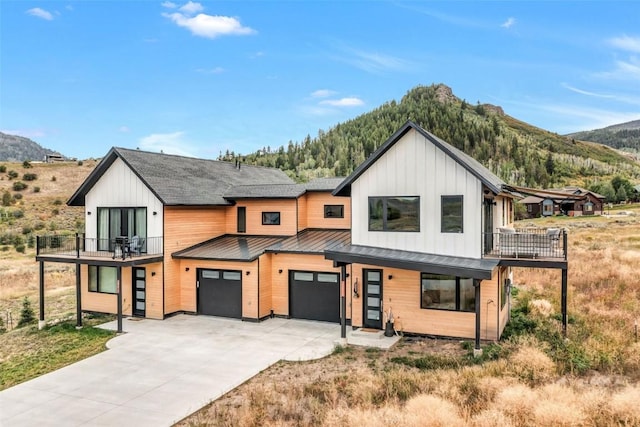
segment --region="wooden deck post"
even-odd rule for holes
[[[566,339],[567,329],[567,286],[568,268],[562,268],[562,276],[561,299],[562,324],[563,335]]]
[[[40,261],[39,264],[39,314],[38,329],[40,330],[44,328],[45,324],[45,308],[44,297],[45,293],[44,268],[44,261]]]
[[[340,298],[341,336],[342,339],[346,339],[346,264],[342,263],[341,266],[341,285]]]
[[[76,328],[82,328],[82,313],[81,290],[81,265],[78,263],[76,263],[76,315],[77,319],[76,324]]]
[[[122,267],[118,265],[117,270],[117,333],[123,333],[122,322],[122,286],[121,282],[122,274]]]
[[[480,301],[481,301],[480,290],[480,285],[481,281],[477,279],[473,279],[473,281],[475,292],[475,336],[474,357],[478,357],[482,355],[482,350],[480,344],[480,339],[481,321],[480,317],[481,309],[480,311],[481,306]]]

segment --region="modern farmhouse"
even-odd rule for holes
[[[86,232],[73,236],[40,236],[37,241],[37,260],[40,264],[40,320],[44,322],[44,262],[75,263],[79,325],[82,311],[117,313],[120,326],[122,315],[160,319],[177,312],[228,317],[257,322],[272,315],[344,324],[357,328],[383,329],[389,319],[403,332],[476,339],[498,340],[509,318],[510,285],[514,266],[562,269],[563,314],[566,326],[566,235],[563,230],[513,230],[513,193],[505,183],[472,158],[409,121],[348,177],[321,179],[297,185],[281,170],[118,148],[112,148],[67,203],[85,208]]]

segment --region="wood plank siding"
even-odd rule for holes
[[[181,296],[180,311],[197,313],[197,273],[198,269],[230,270],[238,270],[242,272],[242,317],[248,319],[258,319],[259,300],[258,289],[259,274],[258,273],[258,260],[250,262],[216,261],[194,260],[180,259],[179,274],[179,292]]]
[[[352,244],[455,256],[481,258],[482,185],[479,179],[415,130],[411,130],[405,135],[363,173],[351,186],[352,204]],[[368,231],[368,198],[372,196],[420,196],[420,231],[415,232]],[[463,195],[463,233],[441,233],[441,195]]]
[[[265,253],[258,259],[259,273],[259,317],[264,318],[272,314],[272,297],[273,293],[272,280],[273,275],[272,260],[273,255],[270,253]]]
[[[180,262],[171,258],[172,253],[220,235],[225,233],[226,223],[225,207],[210,207],[206,208],[196,207],[176,207],[166,206],[164,210],[164,245],[165,263],[164,268],[165,290],[164,315],[182,310],[181,281]]]
[[[300,198],[300,206],[305,205],[305,212],[300,208],[300,230],[307,228],[340,229],[349,229],[351,226],[351,206],[349,197],[340,197],[332,196],[330,192],[308,192]],[[344,218],[324,218],[324,205],[343,205]]]
[[[238,200],[235,206],[227,208],[226,223],[226,233],[231,234],[237,234],[237,207],[246,207],[246,232],[243,234],[252,235],[277,235],[288,236],[297,234],[297,204],[295,199],[265,199],[251,200],[248,199],[244,200]],[[262,212],[280,212],[280,225],[262,225]]]
[[[387,320],[387,312],[391,307],[396,323],[396,328],[401,331],[421,334],[467,338],[471,339],[475,338],[475,314],[471,312],[460,312],[443,310],[423,309],[420,304],[421,292],[421,273],[417,271],[412,271],[389,268],[382,268],[383,286],[383,307],[384,313],[383,322]],[[497,333],[498,325],[498,269],[495,269],[493,278],[489,280],[483,280],[481,284],[481,338],[491,340],[500,339]],[[355,264],[352,267],[351,282],[358,280],[359,298],[353,298],[353,305],[352,324],[357,327],[362,326],[363,306],[363,269],[382,269],[378,266]]]

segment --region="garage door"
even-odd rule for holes
[[[236,318],[242,318],[242,275],[240,271],[200,269],[198,275],[198,314]]]
[[[294,318],[334,322],[340,322],[339,279],[339,275],[336,273],[318,272],[290,271],[290,316]]]

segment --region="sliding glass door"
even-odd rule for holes
[[[142,244],[142,252],[146,252],[147,222],[147,212],[146,208],[98,208],[98,225],[97,229],[98,233],[98,250],[105,251],[113,251],[116,237],[128,237],[130,240],[133,236],[137,236]]]

